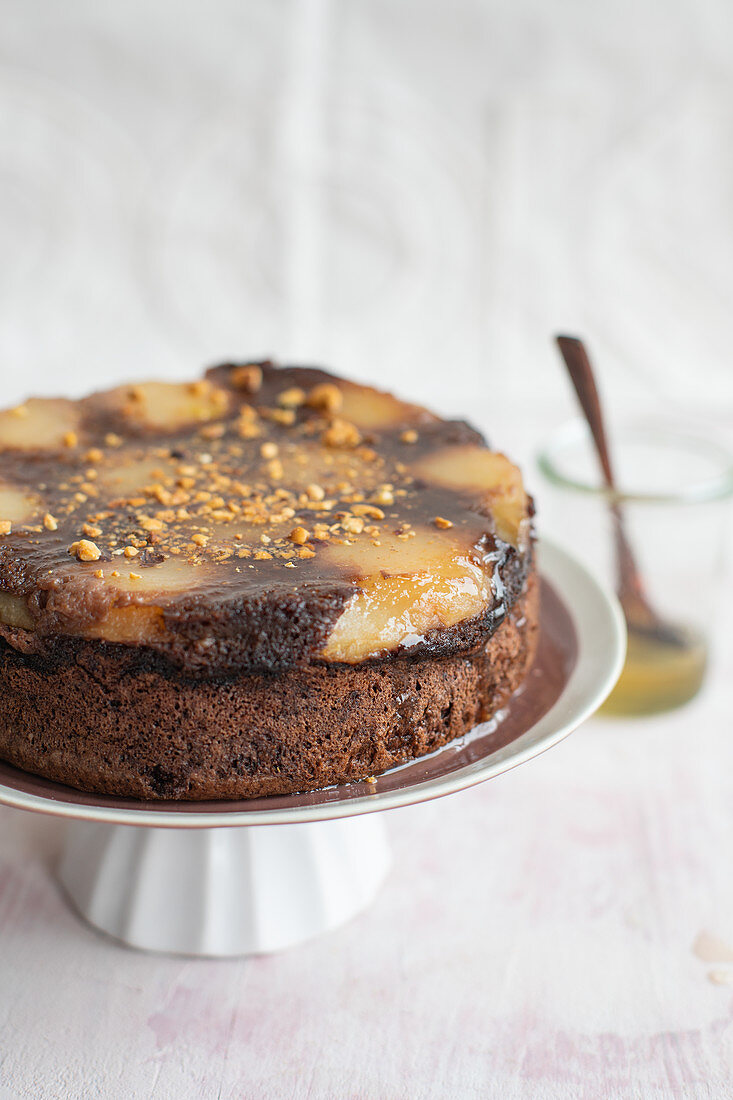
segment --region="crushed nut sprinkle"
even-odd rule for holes
[[[12,534],[12,522],[8,520],[0,520],[0,536],[4,536]]]
[[[52,531],[56,531],[58,528],[58,521],[51,513],[47,512],[43,518],[43,524],[46,530]]]
[[[373,505],[357,503],[352,506],[352,512],[358,516],[363,516],[372,519],[381,520],[385,518],[385,514],[382,509]]]
[[[138,556],[139,552],[140,552],[138,548],[132,545],[127,545],[124,549],[124,556],[129,559]]]
[[[435,526],[440,529],[448,529],[453,527],[453,522],[450,520],[440,516],[436,516],[433,521]]]
[[[336,448],[349,448],[358,446],[362,438],[357,428],[349,422],[336,417],[321,436],[321,442],[326,446]]]
[[[336,413],[342,407],[343,401],[343,393],[339,387],[331,383],[323,383],[315,386],[310,390],[306,398],[306,404],[310,407],[315,409],[322,410],[330,414]]]
[[[64,446],[68,448],[75,448],[78,444],[78,437],[76,432],[72,431],[69,431],[64,434],[63,439]]]
[[[418,433],[413,429],[407,429],[401,433],[400,438],[401,442],[408,444],[415,444],[418,440]]]
[[[270,441],[262,444],[259,451],[263,459],[272,459],[276,458],[279,452],[278,444]]]
[[[292,387],[280,393],[277,397],[277,404],[284,408],[293,409],[298,407],[304,403],[306,399],[305,391],[299,387]]]
[[[309,499],[314,502],[319,502],[325,500],[325,491],[319,484],[310,484],[306,489],[306,493]]]
[[[303,526],[296,526],[290,533],[288,537],[292,542],[298,545],[303,545],[308,541],[309,533]]]
[[[72,544],[68,549],[69,554],[76,556],[78,560],[85,562],[99,561],[103,554],[97,544],[86,539],[82,539]]]
[[[98,538],[102,533],[102,528],[89,523],[84,523],[82,526],[82,533],[92,539]]]
[[[250,394],[258,393],[261,387],[263,378],[262,368],[255,364],[236,366],[230,373],[229,378],[233,386],[238,389]]]

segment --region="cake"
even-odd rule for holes
[[[130,384],[77,400],[36,398],[0,413],[0,758],[14,766],[85,791],[149,799],[240,799],[305,791],[368,778],[439,748],[495,714],[523,682],[533,661],[538,629],[538,585],[533,556],[532,506],[517,468],[464,421],[442,419],[419,406],[316,369],[250,362],[213,367],[199,382]]]

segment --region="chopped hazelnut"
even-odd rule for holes
[[[410,444],[416,443],[418,439],[418,433],[413,429],[407,429],[400,434],[400,439],[403,443]]]
[[[352,507],[352,511],[355,515],[368,517],[368,518],[380,520],[385,518],[385,514],[380,508],[373,505],[356,503]]]
[[[85,461],[89,463],[100,463],[103,459],[103,452],[97,448],[91,448],[85,455]]]
[[[82,533],[92,539],[99,537],[102,533],[102,528],[89,523],[84,523],[82,526]]]
[[[378,504],[383,505],[392,505],[394,502],[394,495],[391,489],[388,489],[383,486],[373,495],[373,501]]]
[[[50,513],[46,513],[43,518],[43,523],[45,528],[50,531],[56,531],[58,527],[58,522],[56,518]]]
[[[226,429],[223,424],[211,424],[203,427],[200,431],[202,437],[208,440],[214,440],[222,438],[225,433]]]
[[[235,367],[231,372],[229,377],[233,386],[238,389],[248,393],[254,393],[258,392],[262,385],[263,373],[261,367],[252,364]]]
[[[325,491],[319,484],[312,484],[307,487],[306,491],[307,495],[311,501],[322,501],[325,497]]]
[[[440,516],[436,516],[433,521],[436,527],[442,529],[446,529],[450,528],[454,525],[450,520]]]
[[[105,435],[105,442],[108,446],[113,447],[119,447],[123,441],[121,437],[115,433],[111,432]]]
[[[273,459],[278,455],[279,447],[273,442],[264,442],[260,449],[261,456],[266,459]]]
[[[339,387],[331,383],[323,383],[315,386],[309,391],[306,399],[306,403],[309,407],[325,411],[330,414],[337,412],[341,408],[343,401],[343,394]]]
[[[11,521],[5,520],[0,520],[0,536],[10,535],[12,531],[12,525]]]
[[[130,572],[128,577],[132,580],[142,579],[142,575],[134,572]]]
[[[152,533],[162,531],[165,525],[161,520],[152,517],[142,516],[139,521],[140,527],[144,530]]]
[[[101,558],[101,551],[95,542],[83,539],[72,544],[69,548],[68,553],[76,556],[78,560],[86,562],[96,561]]]
[[[198,546],[203,547],[207,546],[208,542],[208,537],[202,533],[197,533],[192,536],[192,542]]]
[[[321,437],[321,442],[325,445],[331,447],[356,447],[361,441],[361,436],[358,430],[353,424],[336,417],[331,424],[323,433]]]
[[[95,578],[99,579],[103,579],[104,577],[104,573],[102,569],[94,570],[94,574]]]
[[[316,556],[314,551],[310,547],[306,546],[302,546],[298,552],[298,558],[305,559],[312,558]]]
[[[127,545],[124,550],[124,556],[129,559],[135,557],[139,554],[139,550],[135,547],[131,545]]]
[[[78,437],[75,431],[69,431],[64,434],[63,438],[63,442],[66,447],[72,448],[78,446]]]
[[[302,405],[306,398],[305,392],[299,387],[292,387],[280,393],[277,397],[277,404],[284,408],[292,409]]]
[[[349,516],[342,521],[343,529],[349,533],[354,534],[358,534],[362,532],[364,528],[364,522],[363,518],[354,516]]]
[[[254,553],[254,560],[268,560],[272,559],[272,555],[269,551],[263,550],[259,550]]]
[[[288,537],[294,544],[301,545],[307,542],[309,535],[308,531],[303,526],[296,526],[290,533]]]

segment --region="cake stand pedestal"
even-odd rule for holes
[[[254,954],[281,950],[344,923],[372,901],[390,867],[390,855],[383,817],[370,815],[330,821],[251,828],[206,828],[189,831],[80,822],[72,822],[59,870],[60,879],[75,908],[90,924],[131,946],[148,950],[208,956]]]
[[[381,811],[418,803],[461,790],[498,775],[552,747],[593,713],[609,693],[620,673],[625,653],[625,627],[619,606],[572,557],[550,543],[539,547],[542,602],[539,649],[531,672],[502,715],[435,753],[378,777],[375,783],[358,783],[304,794],[235,802],[146,802],[82,793],[0,763],[0,804],[73,819],[60,868],[61,883],[78,912],[93,926],[135,948],[200,956],[255,954],[283,949],[335,927],[361,911],[376,894],[388,870],[390,858]]]

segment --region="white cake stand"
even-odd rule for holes
[[[93,926],[135,948],[193,955],[220,956],[269,952],[288,947],[343,923],[367,905],[376,894],[391,864],[382,811],[424,801],[464,789],[493,777],[547,750],[585,720],[603,702],[619,675],[625,651],[625,628],[619,607],[568,554],[546,541],[539,551],[544,588],[540,653],[526,684],[501,717],[430,756],[382,775],[374,784],[360,783],[308,794],[235,803],[153,803],[84,794],[0,764],[0,804],[73,819],[58,874],[75,909]]]

